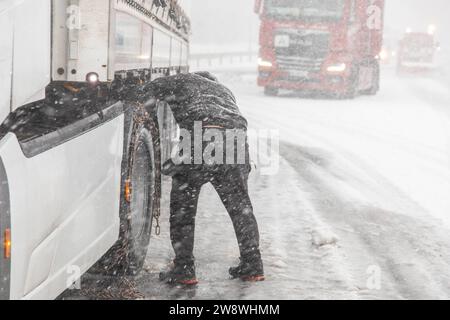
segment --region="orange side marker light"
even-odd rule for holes
[[[131,201],[131,193],[132,195],[131,181],[129,180],[128,179],[125,183],[125,199],[129,204]]]
[[[9,259],[11,256],[11,233],[10,229],[6,229],[4,233],[4,240],[3,244],[4,250],[4,257],[5,259]]]

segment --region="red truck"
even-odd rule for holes
[[[420,73],[430,71],[435,68],[435,58],[436,52],[439,48],[439,44],[435,39],[433,28],[430,28],[429,33],[421,32],[412,32],[408,30],[400,41],[399,44],[399,49],[397,71],[399,74],[406,73]]]
[[[384,0],[256,0],[255,11],[261,18],[258,86],[264,87],[265,95],[277,95],[280,89],[326,93],[341,98],[353,98],[359,94],[377,94],[380,86],[380,55],[383,39]]]

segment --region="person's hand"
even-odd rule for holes
[[[163,165],[162,168],[161,173],[166,176],[172,177],[183,172],[185,168],[184,165],[180,164],[178,165],[174,163],[172,159],[168,159]]]
[[[155,108],[157,106],[158,100],[155,98],[153,97],[149,99],[144,103],[144,107],[147,108]]]

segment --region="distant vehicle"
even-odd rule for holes
[[[255,10],[260,16],[261,21],[260,38],[260,51],[258,85],[264,87],[266,95],[277,95],[280,89],[307,91],[318,91],[333,94],[343,98],[353,98],[359,94],[376,94],[380,86],[380,54],[382,47],[384,8],[384,0],[256,0]]]
[[[409,30],[405,33],[404,37],[400,40],[398,53],[397,68],[398,73],[416,73],[427,72],[435,69],[436,65],[435,61],[436,53],[439,49],[439,44],[435,39],[433,28],[430,28],[429,32],[412,32]]]
[[[161,131],[156,110],[146,109],[126,96],[130,89],[155,78],[188,70],[189,20],[177,1],[93,0],[89,1],[55,0],[0,1],[0,246],[0,299],[54,299],[100,260],[97,270],[114,274],[136,274],[141,270],[149,243],[153,221],[158,219],[160,193]]]

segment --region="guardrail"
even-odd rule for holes
[[[195,68],[204,67],[209,67],[207,68],[224,66],[231,65],[238,65],[246,63],[255,63],[259,54],[255,51],[237,51],[235,52],[211,53],[196,53],[190,55],[190,65]]]

